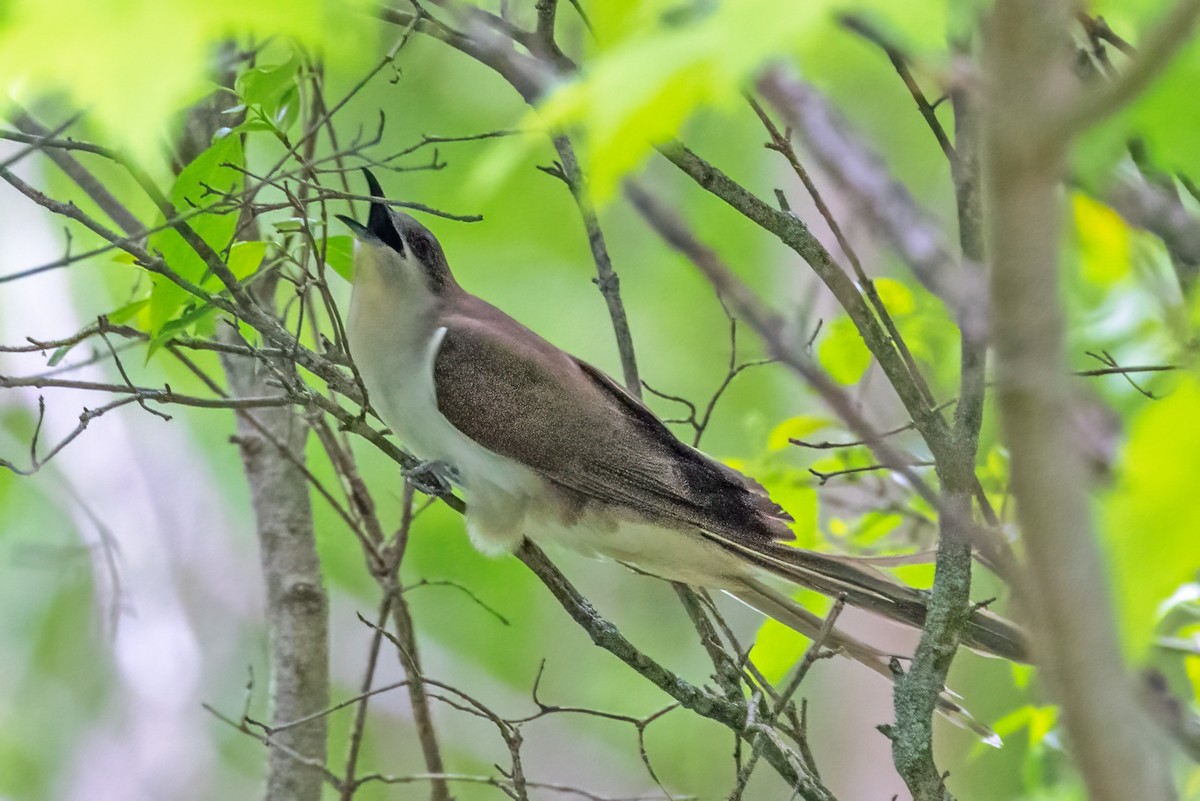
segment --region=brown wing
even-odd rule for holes
[[[768,498],[763,488],[680,442],[649,410],[600,371],[563,352],[485,302],[466,295],[443,320],[447,330],[435,361],[434,375],[439,409],[456,428],[484,447],[530,467],[548,479],[593,501],[634,510],[649,519],[667,524],[689,524],[742,541],[794,539],[786,524],[791,518]]]

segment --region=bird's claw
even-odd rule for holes
[[[415,490],[426,495],[435,496],[447,495],[452,489],[451,483],[459,480],[458,470],[448,463],[436,460],[422,462],[413,467],[402,471],[402,474]]]

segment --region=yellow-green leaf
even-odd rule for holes
[[[878,278],[873,281],[874,286],[877,293],[891,316],[898,317],[910,314],[916,309],[916,303],[912,291],[901,282],[887,278]]]
[[[805,415],[800,415],[783,421],[772,430],[768,437],[767,447],[770,452],[779,451],[790,447],[790,439],[802,439],[809,435],[826,427],[831,423],[828,419]]]
[[[329,236],[326,241],[326,265],[332,269],[340,276],[348,282],[353,282],[353,253],[354,245],[353,238],[347,235]]]
[[[848,385],[857,383],[861,378],[870,364],[871,356],[853,322],[847,317],[843,316],[836,319],[826,327],[826,332],[818,348],[818,359],[833,378],[840,383]]]
[[[235,277],[240,281],[255,273],[260,265],[265,255],[267,243],[260,241],[242,241],[234,244],[231,249],[228,261],[228,267]]]
[[[1195,486],[1200,467],[1200,381],[1189,375],[1171,394],[1158,402],[1145,404],[1135,422],[1121,464],[1119,484],[1104,502],[1102,517],[1122,636],[1128,654],[1136,658],[1142,656],[1151,642],[1159,605],[1200,570],[1200,550],[1197,546],[1196,524],[1200,517],[1200,495]]]
[[[760,627],[755,639],[750,658],[769,682],[776,683],[782,680],[803,656],[812,641],[774,619],[767,618]],[[795,599],[817,614],[824,614],[830,605],[827,598],[811,591],[801,591],[794,596]]]
[[[1131,248],[1131,233],[1128,224],[1114,210],[1082,193],[1074,193],[1072,201],[1073,214],[1079,246],[1082,273],[1087,280],[1105,286],[1110,285],[1128,275],[1132,265]]]
[[[0,92],[26,103],[45,93],[66,92],[66,106],[88,108],[89,118],[140,158],[161,152],[164,137],[181,107],[212,91],[211,76],[216,48],[239,36],[253,35],[285,41],[292,38],[320,51],[322,59],[355,66],[374,56],[374,39],[381,27],[367,13],[368,0],[170,0],[123,0],[117,3],[92,0],[11,0],[0,5]]]
[[[794,51],[831,4],[824,1],[797,3],[792,0],[743,0],[707,5],[693,12],[680,5],[657,2],[632,4],[624,0],[610,0],[596,16],[604,21],[601,34],[605,37],[585,74],[562,85],[546,99],[537,117],[554,128],[578,128],[594,197],[602,204],[612,197],[621,179],[645,160],[655,144],[675,136],[697,108],[740,104],[742,92],[760,67],[770,59]],[[495,160],[481,172],[487,181],[518,161],[513,152],[531,147],[531,140],[514,138],[497,147]],[[537,126],[532,113],[523,129]]]

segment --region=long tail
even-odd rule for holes
[[[705,532],[706,536],[766,572],[790,582],[835,597],[844,593],[849,604],[917,628],[924,626],[928,594],[898,582],[877,570],[848,558],[814,552],[773,542],[748,542]],[[1029,662],[1027,639],[1023,631],[1012,622],[984,610],[975,610],[963,635],[963,643],[971,649],[1018,662]]]
[[[810,638],[815,638],[823,625],[821,619],[785,595],[759,581],[748,579],[744,588],[725,591],[765,615],[771,617]],[[891,668],[889,655],[860,640],[840,631],[835,627],[827,636],[825,643],[829,648],[839,648],[848,656],[891,680],[895,678]],[[972,716],[968,711],[958,704],[950,691],[944,690],[939,696],[937,709],[946,719],[977,734],[985,743],[998,747],[1002,744],[995,732]]]

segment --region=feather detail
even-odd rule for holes
[[[725,591],[757,611],[778,621],[813,640],[822,627],[823,620],[788,597],[761,582],[749,580],[744,588]],[[890,680],[896,680],[890,664],[892,656],[840,630],[835,626],[824,640],[827,647],[841,650],[844,654]],[[978,735],[984,743],[999,748],[1002,744],[1000,737],[990,728],[975,718],[956,701],[957,696],[947,689],[943,689],[938,698],[937,711],[949,721]]]
[[[852,558],[824,554],[774,543],[760,544],[728,539],[711,532],[703,532],[707,537],[744,556],[750,562],[774,576],[832,597],[844,594],[850,604],[917,628],[923,627],[927,610],[927,593],[897,582],[867,565],[860,564]],[[1029,662],[1027,639],[1020,628],[1005,619],[984,610],[974,610],[963,636],[963,644],[978,652],[1020,662]]]

